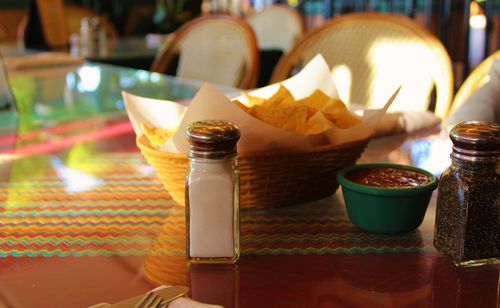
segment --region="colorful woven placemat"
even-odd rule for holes
[[[35,158],[18,160],[9,165],[0,166],[0,256],[64,256],[161,255],[184,256],[184,209],[173,201],[139,153],[117,153],[87,156],[85,163],[71,164],[70,159],[64,163],[53,156],[39,156]],[[334,196],[320,202],[263,211],[242,211],[241,216],[241,247],[243,255],[266,255],[382,253],[421,252],[433,251],[428,239],[433,235],[417,232],[396,236],[384,236],[361,232],[350,223],[341,202]]]

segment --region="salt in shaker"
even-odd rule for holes
[[[240,136],[240,132],[237,126],[230,122],[217,120],[207,120],[192,123],[187,129],[186,136],[190,144],[189,159],[189,165],[186,177],[186,221],[187,257],[190,262],[197,263],[235,263],[239,258],[239,175],[237,164],[237,152],[236,144]]]

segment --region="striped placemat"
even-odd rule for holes
[[[86,155],[84,159],[62,161],[54,156],[40,156],[18,160],[0,167],[0,256],[58,256],[167,255],[184,256],[184,208],[173,201],[139,153],[117,153],[115,154]],[[243,255],[277,255],[398,253],[411,252],[425,253],[434,250],[428,243],[432,235],[416,232],[395,236],[376,235],[360,231],[350,223],[342,203],[334,196],[320,202],[263,211],[241,211],[241,249]]]

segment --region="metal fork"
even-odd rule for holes
[[[135,308],[166,308],[168,303],[163,300],[160,296],[152,292],[148,292],[136,305]]]

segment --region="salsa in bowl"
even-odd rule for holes
[[[433,191],[437,186],[437,180],[434,175],[423,169],[410,166],[395,164],[362,164],[352,166],[339,171],[336,178],[341,186],[348,215],[352,223],[363,230],[380,233],[393,234],[408,232],[419,227],[423,219]]]

